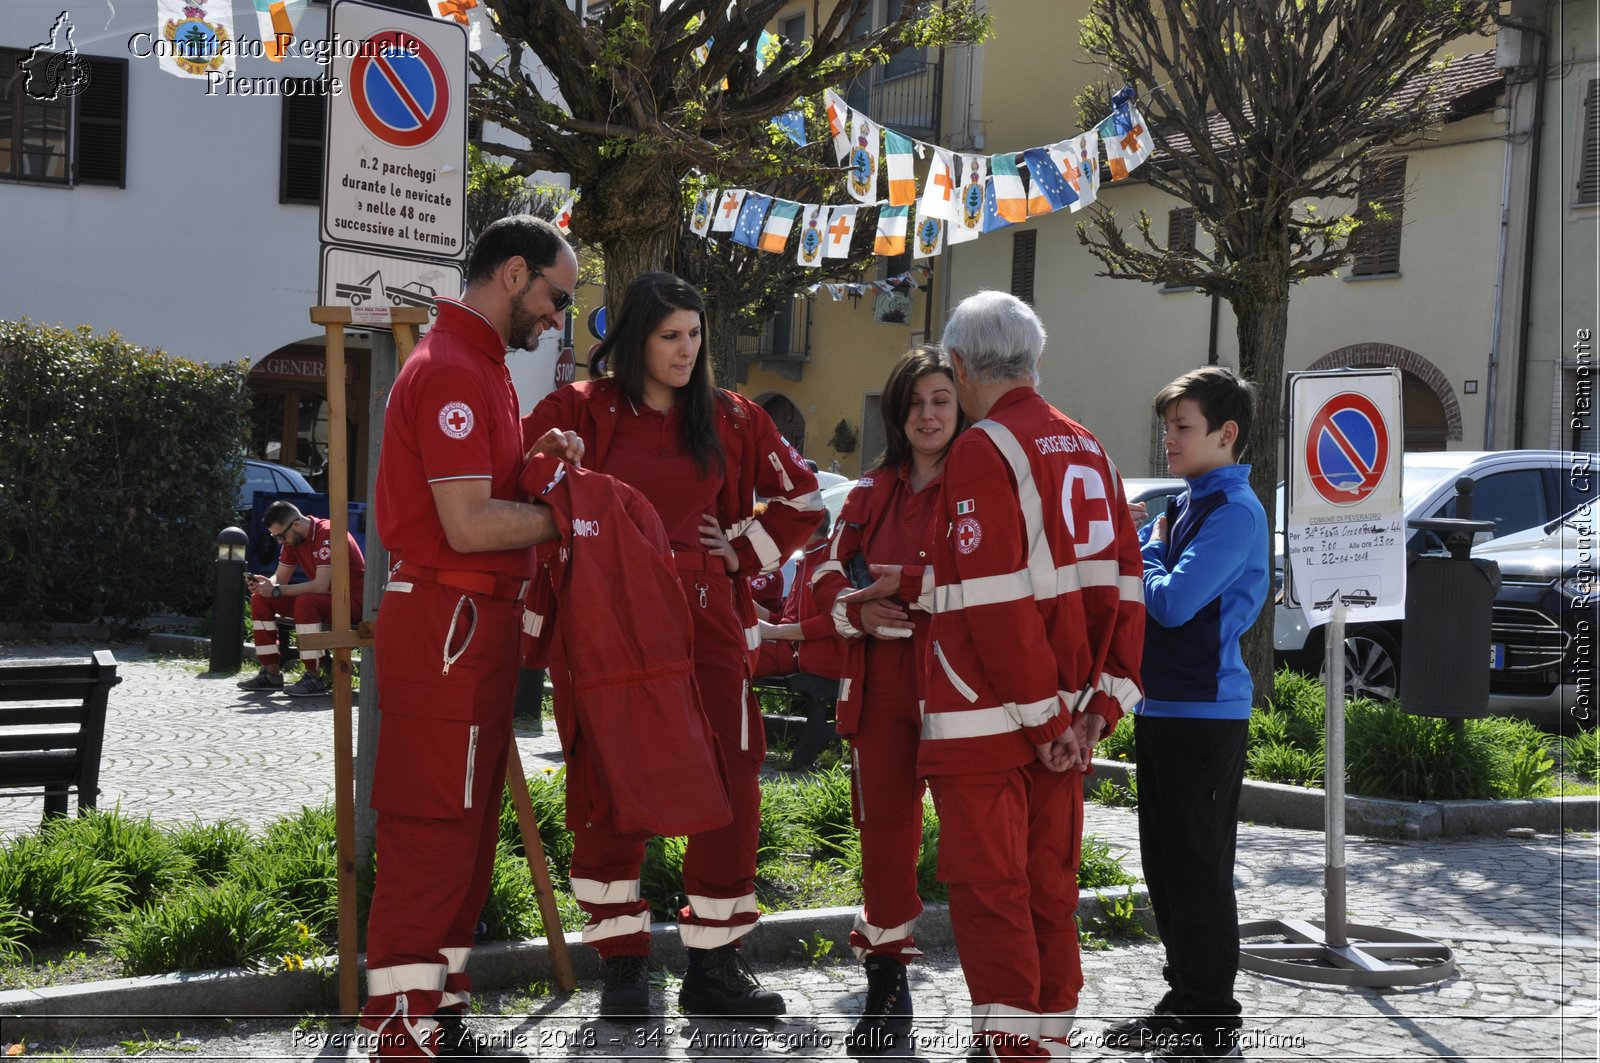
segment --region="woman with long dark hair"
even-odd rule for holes
[[[703,709],[719,748],[734,818],[729,826],[689,836],[682,872],[688,905],[680,912],[680,933],[690,957],[679,1002],[686,1013],[771,1016],[785,1012],[783,997],[760,988],[737,953],[737,942],[758,919],[754,891],[760,801],[759,772],[765,752],[762,718],[749,689],[750,666],[760,641],[746,577],[776,568],[805,541],[822,511],[815,476],[758,404],[714,385],[706,346],[704,304],[693,287],[669,273],[646,273],[631,282],[595,357],[606,376],[565,386],[544,399],[523,421],[524,439],[533,440],[554,427],[576,431],[585,442],[585,467],[617,478],[645,495],[663,522],[692,619],[694,668]],[[576,839],[570,875],[575,897],[590,917],[583,936],[606,961],[601,1014],[625,1018],[649,1014],[649,904],[640,896],[639,870],[649,835],[619,831],[611,820],[608,798],[592,773],[573,770],[571,755],[587,743],[615,743],[608,750],[637,746],[636,735],[562,735],[569,756],[567,817]],[[616,573],[616,593],[627,594],[628,572]],[[759,517],[752,514],[757,494],[770,501]],[[574,678],[556,675],[557,689]]]
[[[919,674],[927,639],[929,614],[911,611],[927,560],[923,548],[938,508],[944,459],[965,423],[950,367],[938,347],[921,345],[904,354],[890,372],[880,406],[887,445],[878,467],[861,478],[844,503],[830,546],[829,560],[818,568],[813,583],[817,606],[833,616],[837,631],[849,640],[837,714],[838,732],[849,739],[854,781],[854,816],[861,840],[864,903],[851,935],[851,945],[866,967],[868,991],[862,1017],[845,1042],[853,1056],[896,1054],[911,1033],[912,1009],[906,967],[917,954],[913,927],[922,910],[916,871],[922,838],[923,784],[916,771],[921,722],[917,685],[906,678]],[[865,573],[868,565],[903,565],[905,597],[849,604],[836,600],[852,588],[852,572]]]

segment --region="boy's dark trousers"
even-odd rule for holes
[[[1233,880],[1238,806],[1247,748],[1248,720],[1204,720],[1139,716],[1134,720],[1141,859],[1158,929],[1167,956],[1163,974],[1170,987],[1156,1008],[1195,1021],[1214,1047],[1231,1042],[1240,1024],[1240,1007],[1233,995],[1239,952],[1238,920]]]

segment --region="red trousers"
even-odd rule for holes
[[[693,641],[695,672],[704,711],[719,747],[734,817],[728,826],[689,836],[683,864],[683,883],[689,903],[679,915],[680,934],[687,948],[713,948],[744,937],[758,919],[754,890],[760,809],[759,773],[765,754],[765,737],[758,707],[749,692],[744,630],[734,604],[734,583],[724,571],[691,567],[699,557],[681,558],[679,572],[694,624]],[[580,737],[568,765],[568,811],[575,842],[570,874],[575,898],[590,917],[583,938],[603,956],[647,954],[649,943],[649,905],[640,895],[639,871],[650,835],[617,832],[606,812],[608,804]]]
[[[293,619],[297,634],[325,631],[332,619],[332,600],[330,594],[305,594],[275,599],[267,595],[251,594],[250,601],[253,639],[258,662],[265,666],[277,666],[281,654],[277,638],[277,621],[279,617]],[[308,672],[317,672],[322,653],[320,649],[306,648],[299,653]],[[358,621],[361,616],[359,605],[352,598],[351,617]]]
[[[971,1000],[974,1032],[1003,1047],[1003,1055],[1042,1056],[1069,1036],[1082,982],[1075,915],[1083,817],[1082,776],[1077,772],[1052,772],[1036,761],[1003,773],[932,777],[930,782],[941,824],[938,862],[940,879],[949,885],[952,927]]]
[[[377,654],[381,723],[373,789],[378,870],[368,923],[368,998],[361,1025],[385,1038],[377,1054],[381,1058],[408,1055],[406,1040],[423,1045],[435,1032],[432,1015],[442,1007],[464,1009],[471,993],[465,966],[490,885],[512,725],[512,702],[519,666],[520,600],[472,595],[434,583],[394,581],[386,589],[379,612]]]
[[[923,909],[917,886],[917,865],[921,849],[924,785],[915,768],[922,720],[914,686],[905,681],[917,666],[916,644],[911,640],[870,640],[867,649],[866,683],[858,729],[850,738],[853,781],[853,815],[861,840],[864,902],[849,941],[859,960],[871,953],[889,954],[907,962],[920,954],[913,937],[914,924]]]

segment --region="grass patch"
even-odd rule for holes
[[[110,811],[59,821],[0,845],[0,986],[15,987],[88,980],[92,978],[238,966],[260,969],[292,969],[335,948],[338,917],[334,810],[324,805],[276,821],[258,835],[232,823],[163,828]],[[756,889],[759,906],[768,911],[855,905],[861,902],[861,849],[851,810],[852,776],[843,762],[764,783]],[[482,919],[487,940],[525,939],[546,934],[509,793],[503,797],[495,873]],[[565,823],[564,769],[540,772],[527,781],[565,930],[579,929],[587,919],[569,891],[572,836]],[[673,921],[686,902],[682,878],[685,838],[656,838],[647,844],[640,885],[656,918]],[[929,901],[948,899],[936,876],[939,825],[930,799],[924,798],[918,889]],[[1104,842],[1086,837],[1079,886],[1092,889],[1132,882]],[[358,907],[370,898],[374,862],[359,870]]]

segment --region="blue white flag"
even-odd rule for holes
[[[1034,217],[1050,213],[1072,205],[1079,197],[1067,182],[1060,163],[1064,157],[1058,158],[1048,149],[1040,147],[1027,150],[1023,156],[1028,168],[1029,182],[1028,217]]]
[[[766,214],[772,203],[772,198],[764,195],[752,193],[746,196],[740,209],[732,238],[733,242],[753,249],[759,246]]]
[[[806,134],[804,116],[803,112],[797,110],[778,115],[770,121],[786,134],[795,144],[803,146],[806,142]]]

